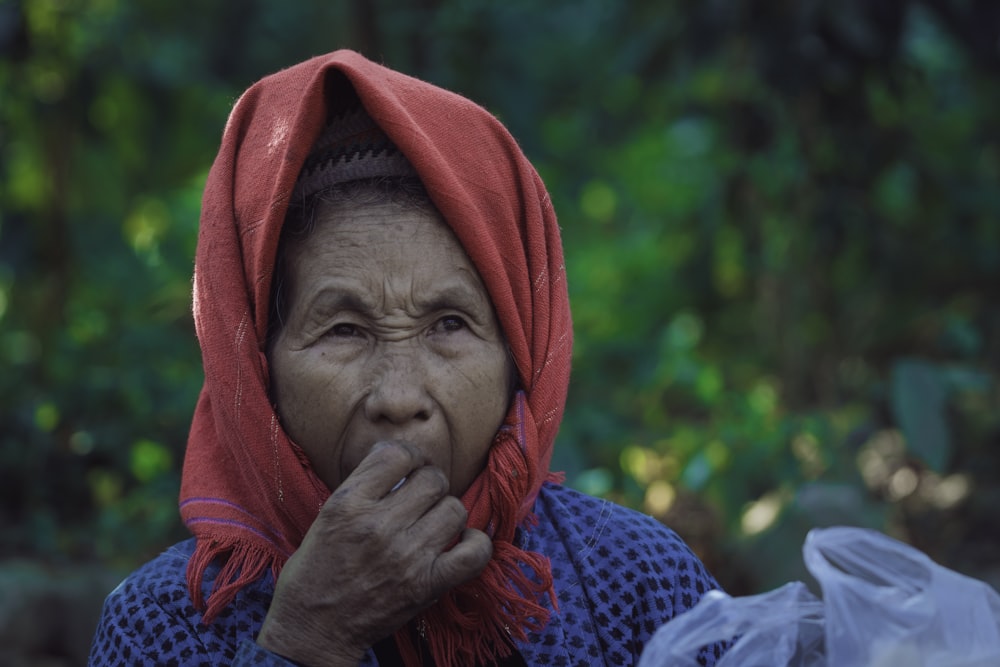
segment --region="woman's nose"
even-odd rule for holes
[[[366,417],[372,422],[396,425],[403,425],[412,421],[426,421],[430,418],[433,407],[433,402],[428,391],[428,377],[424,365],[418,357],[420,352],[411,349],[383,355],[376,363],[371,390],[366,398],[364,408]]]

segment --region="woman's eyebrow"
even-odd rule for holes
[[[457,279],[413,295],[413,304],[419,312],[426,313],[452,309],[457,309],[465,311],[472,315],[481,316],[491,308],[491,302],[484,289],[462,276]],[[379,305],[370,294],[362,290],[352,289],[351,285],[337,284],[320,285],[304,301],[304,313],[351,311],[366,316],[376,316],[380,311]]]
[[[490,302],[486,294],[463,282],[446,286],[416,300],[417,306],[423,310],[430,312],[439,310],[458,309],[470,311],[475,314],[487,307]]]
[[[306,312],[313,312],[319,309],[326,311],[352,311],[364,314],[369,314],[375,312],[375,304],[356,291],[337,285],[327,285],[316,290],[309,298],[307,302]]]

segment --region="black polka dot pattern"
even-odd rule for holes
[[[559,607],[552,611],[549,624],[518,649],[528,665],[566,667],[637,664],[643,645],[660,625],[693,606],[707,590],[719,587],[690,550],[675,533],[648,516],[559,486],[545,485],[536,504],[539,525],[521,534],[522,547],[547,555],[551,559]],[[243,589],[231,605],[210,625],[201,624],[201,615],[192,605],[186,589],[185,570],[195,543],[190,539],[175,546],[134,572],[108,596],[91,648],[90,665],[293,665],[254,644],[269,605],[274,583],[269,574]],[[715,665],[724,647],[710,645],[698,655],[699,665]],[[366,667],[378,665],[371,650],[361,664]],[[215,569],[206,578],[206,593],[210,588]]]
[[[531,646],[524,649],[528,664],[565,666],[636,665],[645,643],[660,625],[693,606],[707,590],[719,587],[683,541],[675,533],[652,518],[603,500],[593,498],[563,487],[546,486],[535,508],[541,522],[524,536],[524,548],[545,553],[551,559],[559,605],[548,626],[531,639]],[[722,653],[722,645],[704,648],[698,658],[700,665],[713,666]]]

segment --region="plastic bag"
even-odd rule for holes
[[[822,586],[827,638],[827,656],[830,665],[867,665],[874,667],[897,665],[956,667],[1000,666],[1000,596],[989,585],[938,565],[920,551],[873,531],[846,528],[812,531],[806,538],[803,553],[807,567]]]
[[[720,592],[710,592],[692,609],[661,627],[646,645],[639,667],[695,667],[698,648],[714,642],[736,640],[716,667],[995,667],[1000,665],[1000,596],[987,584],[939,566],[921,552],[877,532],[858,528],[837,527],[810,531],[802,551],[807,566],[822,588],[822,601],[797,581],[765,594],[735,598]]]
[[[647,644],[640,660],[639,667],[701,667],[696,658],[698,650],[703,645],[741,637],[717,665],[739,665],[743,667],[773,667],[777,665],[800,665],[804,667],[823,667],[827,664],[823,652],[823,603],[810,593],[805,585],[799,582],[791,582],[769,593],[745,597],[731,597],[720,591],[710,591],[692,610],[680,615],[660,628]]]

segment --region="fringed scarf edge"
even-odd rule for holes
[[[260,578],[270,568],[274,581],[276,581],[287,557],[261,543],[242,538],[197,537],[195,549],[187,565],[186,576],[189,592],[194,608],[202,611],[202,624],[209,625],[232,602],[241,589]],[[205,575],[208,568],[218,558],[223,564],[213,582],[211,590],[206,598],[203,591]]]
[[[422,667],[421,652],[415,642],[425,641],[435,664],[440,666],[489,664],[510,655],[516,643],[527,641],[528,633],[540,631],[548,623],[550,612],[540,602],[546,595],[553,610],[559,611],[549,559],[541,554],[523,550],[514,544],[517,527],[537,524],[537,518],[530,512],[519,520],[517,509],[534,488],[525,454],[513,428],[501,428],[491,449],[487,467],[487,486],[492,517],[494,554],[489,563],[477,578],[450,591],[408,625],[395,633],[397,646],[407,667]]]

